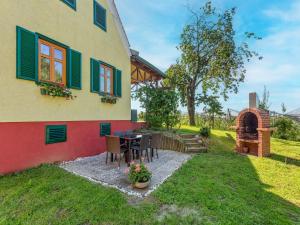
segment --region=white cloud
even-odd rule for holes
[[[277,8],[273,8],[265,10],[264,13],[266,16],[274,18],[279,19],[286,22],[299,22],[300,20],[300,2],[298,1],[294,1],[290,6],[288,9]]]
[[[257,42],[254,47],[264,58],[261,62],[254,61],[248,65],[247,80],[249,83],[272,84],[278,83],[290,79],[294,79],[299,80],[300,68],[300,44],[300,28],[282,28],[275,31],[271,31],[269,35],[262,40]]]

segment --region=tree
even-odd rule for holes
[[[284,103],[281,104],[282,112],[284,114],[285,114],[287,110],[287,109]]]
[[[145,114],[142,110],[138,115],[138,120],[140,121],[144,121],[145,119]]]
[[[207,113],[209,117],[209,119],[211,123],[211,127],[214,128],[215,122],[215,118],[216,116],[220,116],[224,114],[222,110],[224,109],[219,101],[217,96],[205,96],[207,97],[203,97],[202,102],[204,102],[205,106],[203,109],[205,113]]]
[[[235,32],[233,26],[233,19],[236,12],[236,8],[227,9],[222,13],[218,13],[209,0],[199,11],[195,12],[190,10],[192,17],[192,22],[185,26],[181,37],[181,41],[178,47],[181,53],[180,57],[174,65],[171,65],[167,72],[167,77],[165,84],[175,87],[178,91],[180,95],[180,101],[183,106],[187,106],[189,117],[190,125],[195,125],[195,107],[201,104],[201,97],[209,94],[223,96],[225,100],[228,98],[228,93],[232,92],[237,93],[239,85],[244,79],[246,71],[245,66],[245,62],[250,60],[253,56],[259,56],[256,52],[250,50],[246,39],[254,38],[259,39],[252,33],[246,32],[244,41],[240,44],[236,43]],[[202,94],[197,94],[198,89],[201,89]]]
[[[259,100],[259,103],[258,108],[265,110],[269,110],[269,109],[271,105],[269,102],[270,93],[269,92],[266,87],[265,85],[264,88],[262,100]]]
[[[172,128],[179,123],[180,114],[178,110],[178,96],[177,92],[173,89],[160,87],[161,88],[157,88],[150,86],[145,86],[140,88],[137,92],[134,93],[133,98],[138,99],[141,104],[141,107],[145,109],[144,118],[148,125],[153,128],[160,128],[164,126],[168,128]]]

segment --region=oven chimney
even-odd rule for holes
[[[249,108],[257,108],[258,106],[258,101],[259,103],[258,97],[256,92],[251,92],[253,93],[249,93]]]

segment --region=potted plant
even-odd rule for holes
[[[151,173],[144,163],[136,163],[132,162],[130,165],[128,176],[128,178],[132,185],[137,188],[142,189],[146,188],[150,184],[150,180],[152,175]]]
[[[54,97],[64,97],[68,100],[69,99],[73,99],[77,97],[75,96],[73,96],[71,90],[63,85],[62,84],[58,84],[49,82],[36,82],[37,86],[40,86],[40,89],[41,95],[48,95]]]
[[[116,104],[117,100],[117,97],[108,95],[105,95],[101,97],[101,102],[103,103]]]

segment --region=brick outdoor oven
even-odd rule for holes
[[[269,112],[261,109],[257,108],[258,99],[256,93],[249,93],[249,108],[243,110],[239,114],[236,120],[236,131],[237,135],[236,142],[236,150],[238,153],[249,154],[254,155],[260,157],[265,157],[270,155],[270,135],[271,131],[270,126],[270,119]]]

